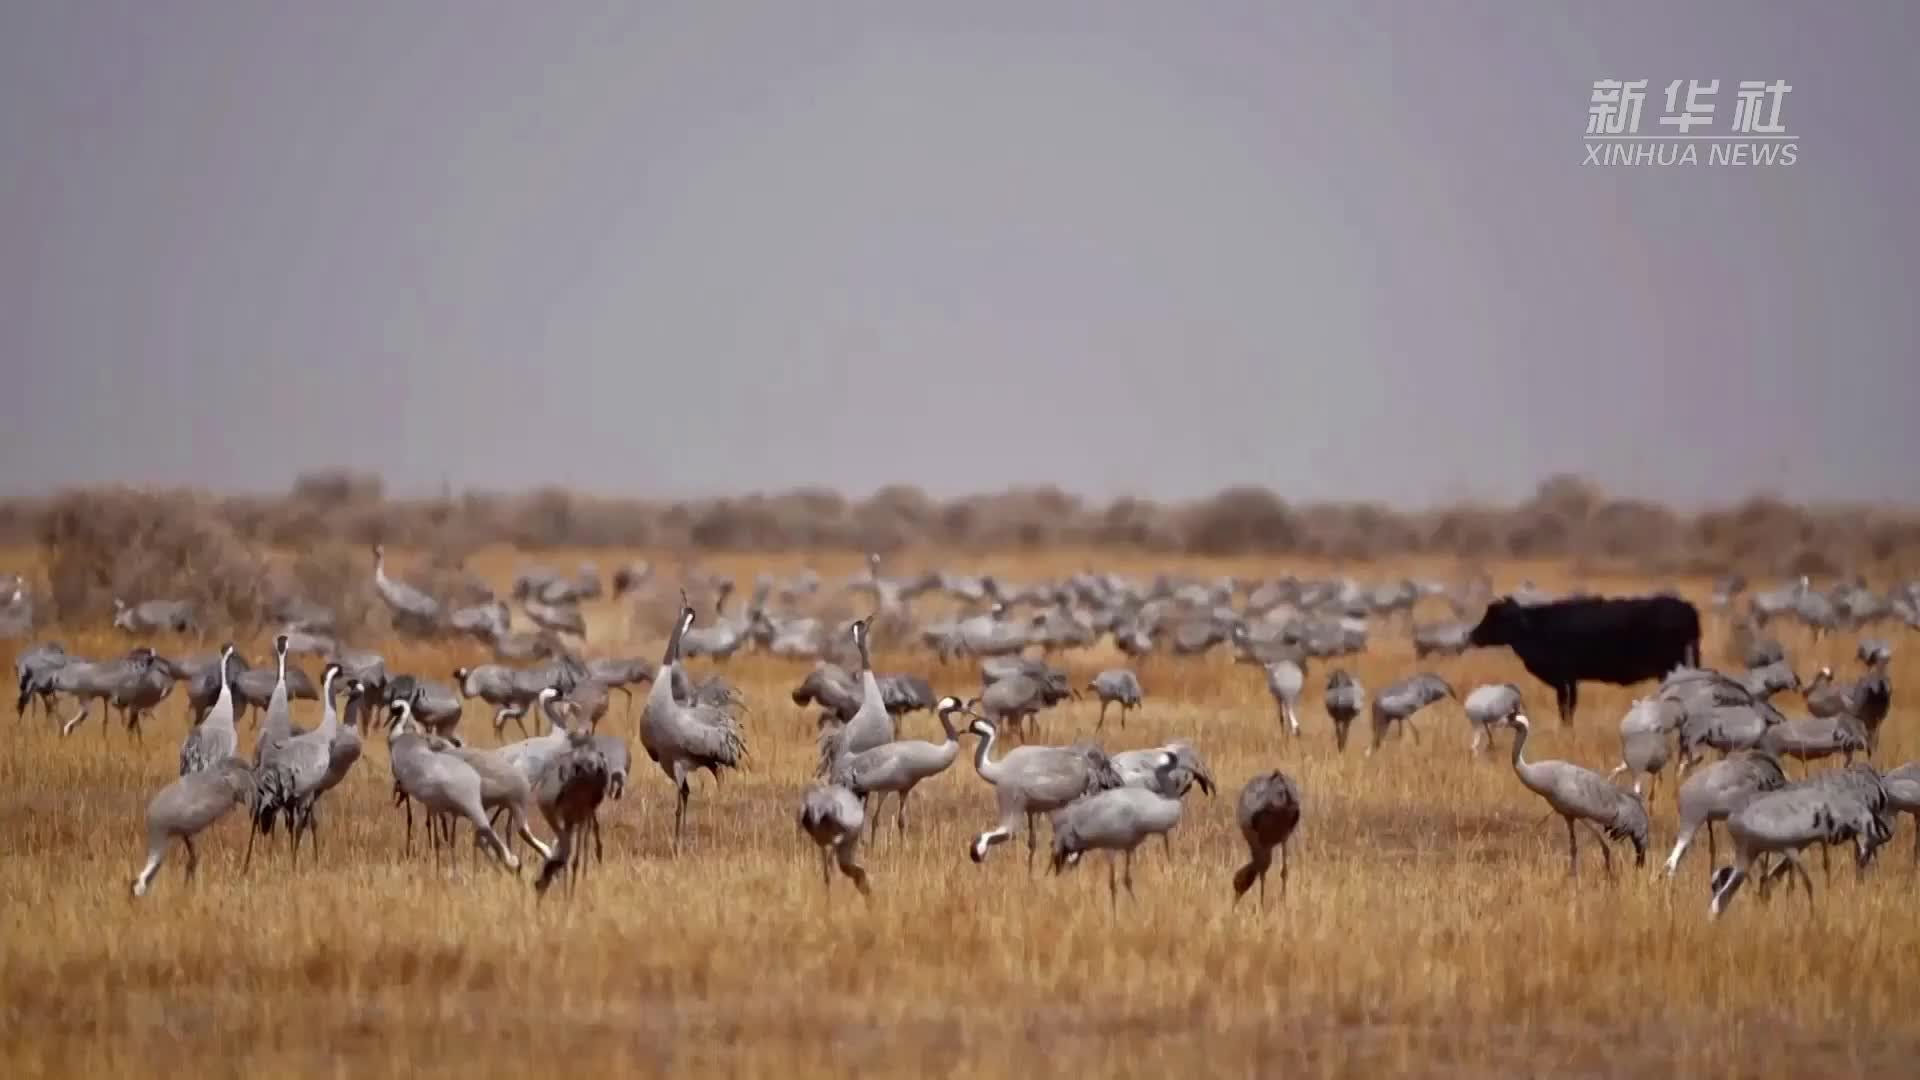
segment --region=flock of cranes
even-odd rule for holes
[[[1021,587],[962,575],[883,578],[877,556],[847,587],[871,593],[872,615],[847,621],[774,611],[822,590],[818,575],[756,581],[748,607],[728,616],[731,581],[705,582],[716,618],[703,625],[685,590],[658,665],[637,657],[583,659],[574,645],[588,630],[577,604],[602,594],[597,572],[522,574],[511,594],[541,631],[517,636],[504,600],[453,607],[388,574],[384,550],[375,546],[372,583],[402,634],[472,636],[493,644],[500,662],[454,670],[452,683],[390,671],[381,655],[340,644],[326,609],[306,601],[277,637],[271,666],[251,667],[230,643],[213,656],[174,661],[143,645],[116,659],[88,660],[46,643],[18,655],[19,710],[75,703],[61,733],[117,708],[131,734],[182,683],[193,723],[179,749],[179,774],[147,806],[147,855],[132,890],[144,896],[175,840],[185,847],[189,877],[198,864],[192,839],[236,808],[247,809],[249,842],[283,831],[296,864],[303,839],[318,851],[321,806],[359,763],[365,742],[383,725],[396,805],[405,807],[409,850],[415,803],[425,812],[429,845],[448,850],[458,821],[499,866],[519,871],[518,843],[541,859],[535,889],[578,879],[599,843],[599,809],[626,791],[630,746],[602,726],[614,690],[639,699],[638,743],[675,790],[673,848],[682,847],[695,773],[714,779],[749,762],[738,690],[719,672],[696,680],[682,664],[687,657],[729,658],[748,648],[817,660],[791,699],[820,710],[816,780],[799,798],[798,829],[820,852],[823,881],[837,869],[864,895],[873,889],[858,849],[878,835],[888,795],[894,798],[893,832],[905,838],[913,790],[955,765],[971,735],[973,771],[992,789],[996,814],[967,846],[974,863],[1024,832],[1031,871],[1043,817],[1050,827],[1052,872],[1069,870],[1088,852],[1108,852],[1110,901],[1133,891],[1132,853],[1156,836],[1168,847],[1191,788],[1213,794],[1215,779],[1190,739],[1111,755],[1090,738],[1059,746],[1042,741],[1045,710],[1087,691],[1100,702],[1096,734],[1116,705],[1121,727],[1147,694],[1131,668],[1109,668],[1077,687],[1048,658],[1108,635],[1122,652],[1193,656],[1224,645],[1264,673],[1281,745],[1304,734],[1300,706],[1311,666],[1365,651],[1374,621],[1403,622],[1419,657],[1464,650],[1471,623],[1413,623],[1418,601],[1441,596],[1462,616],[1492,595],[1480,581],[1461,588],[1404,581],[1370,589],[1346,582],[1157,581],[1145,587],[1105,574]],[[1891,835],[1894,814],[1920,814],[1920,764],[1881,773],[1850,758],[1874,751],[1891,705],[1890,645],[1864,638],[1861,677],[1841,682],[1825,667],[1803,687],[1766,621],[1798,617],[1821,632],[1908,617],[1920,589],[1904,585],[1877,605],[1848,587],[1827,598],[1802,579],[1788,594],[1755,593],[1736,619],[1743,673],[1680,668],[1622,718],[1620,763],[1610,772],[1524,756],[1531,726],[1517,685],[1479,685],[1463,695],[1437,674],[1419,670],[1371,693],[1347,667],[1329,667],[1322,696],[1337,750],[1344,750],[1353,721],[1368,716],[1370,756],[1397,730],[1417,744],[1416,715],[1437,701],[1456,700],[1472,726],[1475,756],[1510,731],[1512,771],[1566,826],[1570,874],[1578,874],[1580,831],[1595,837],[1610,876],[1614,843],[1630,844],[1638,866],[1650,845],[1650,806],[1668,764],[1678,762],[1677,837],[1663,871],[1671,876],[1703,827],[1716,863],[1716,824],[1732,839],[1733,862],[1714,871],[1711,910],[1717,917],[1749,877],[1796,876],[1812,895],[1800,851],[1850,842],[1863,868]],[[1285,893],[1288,844],[1304,813],[1300,785],[1272,769],[1243,785],[1234,806],[1250,860],[1232,875],[1234,901],[1265,879],[1277,848]],[[980,665],[980,693],[936,698],[925,679],[874,670],[870,636],[881,626],[916,639],[947,661],[968,656]],[[140,634],[196,628],[185,605],[152,600],[116,607],[114,625]],[[497,738],[511,719],[522,737],[489,749],[470,745],[456,731],[466,701],[487,703]],[[917,625],[908,605],[937,588],[981,610]],[[651,568],[633,564],[615,572],[613,590],[653,603]],[[940,725],[937,742],[901,737],[901,717],[926,709]],[[1848,765],[1793,782],[1783,762],[1834,756]],[[291,700],[319,700],[323,719],[311,732],[292,724]],[[1769,700],[1784,690],[1803,692],[1810,715],[1789,720]],[[240,755],[238,719],[262,711],[250,759]],[[326,659],[317,686],[288,657],[305,653]],[[1736,607],[1737,583],[1721,583],[1716,602]]]

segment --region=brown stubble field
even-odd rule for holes
[[[1468,724],[1450,701],[1420,715],[1420,743],[1397,739],[1367,760],[1363,723],[1341,757],[1319,702],[1326,666],[1310,667],[1302,741],[1283,737],[1259,672],[1219,653],[1202,661],[1156,658],[1138,666],[1149,700],[1123,733],[1110,721],[1102,739],[1110,751],[1192,737],[1223,787],[1219,797],[1191,796],[1169,860],[1154,844],[1136,858],[1137,898],[1109,913],[1103,856],[1060,878],[1028,872],[1020,839],[973,866],[964,848],[995,817],[991,793],[966,760],[916,793],[911,834],[861,850],[875,887],[869,904],[837,878],[829,895],[793,815],[814,761],[813,725],[786,697],[809,665],[744,655],[724,668],[748,693],[750,766],[718,786],[697,781],[687,850],[670,853],[671,787],[644,758],[618,695],[607,723],[634,742],[636,769],[625,800],[602,810],[609,855],[574,894],[535,900],[529,881],[472,862],[464,833],[454,866],[404,856],[382,738],[324,809],[320,859],[291,870],[281,847],[238,876],[245,827],[236,813],[202,836],[200,876],[188,884],[176,849],[147,899],[130,900],[147,797],[174,776],[185,707],[177,693],[139,744],[90,722],[64,741],[47,721],[0,721],[0,901],[6,905],[0,1063],[6,1075],[416,1073],[718,1072],[756,1074],[1486,1075],[1910,1075],[1920,1047],[1920,936],[1909,823],[1865,882],[1842,857],[1811,911],[1801,897],[1743,895],[1718,926],[1709,924],[1704,841],[1670,884],[1652,876],[1674,837],[1670,776],[1656,804],[1648,865],[1609,882],[1588,839],[1577,883],[1566,880],[1565,831],[1511,773],[1504,732],[1496,754],[1470,758]],[[1229,876],[1245,854],[1231,815],[1239,785],[1276,765],[1300,782],[1306,803],[1288,896],[1231,906]],[[1630,689],[1588,687],[1575,729],[1552,720],[1552,696],[1502,651],[1428,663],[1460,688],[1512,678],[1527,692],[1537,723],[1529,755],[1610,769]],[[1028,578],[1093,566],[1140,574],[1180,569],[1269,575],[1330,569],[1276,559],[1201,562],[1064,553],[987,558],[902,556],[890,573],[935,563]],[[1898,632],[1883,768],[1920,755],[1908,687],[1920,684],[1910,635]],[[486,659],[478,646],[361,642],[386,649],[391,668],[434,675]],[[1403,629],[1376,627],[1372,651],[1350,666],[1372,690],[1417,669]],[[938,691],[977,692],[977,671],[881,643],[876,667],[925,673]],[[832,582],[855,568],[849,556],[704,559],[702,566],[738,576],[812,563]],[[659,652],[655,635],[628,640],[626,605],[593,605],[594,652]],[[1803,674],[1822,662],[1853,672],[1851,636],[1821,642],[1780,629]],[[1088,700],[1045,715],[1049,742],[1091,732],[1097,705]],[[1497,584],[1567,585],[1564,567],[1496,566]],[[130,641],[98,629],[60,633],[70,650],[121,652]],[[491,550],[473,564],[504,590],[518,557]],[[1105,649],[1065,657],[1078,682],[1121,658]],[[1599,592],[1640,591],[1653,581],[1587,576]],[[473,702],[462,730],[489,745],[485,705]],[[1364,580],[1449,566],[1344,567]],[[1721,658],[1727,627],[1710,618],[1707,657]],[[317,723],[318,703],[298,702],[296,722]],[[923,713],[908,728],[921,738],[938,729]],[[1705,582],[1679,583],[1701,601]]]

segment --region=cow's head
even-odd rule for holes
[[[1508,596],[1492,601],[1469,636],[1469,644],[1478,647],[1511,645],[1525,634],[1528,624],[1527,607]]]

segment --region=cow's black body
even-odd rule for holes
[[[1682,664],[1698,666],[1701,630],[1697,609],[1686,601],[1668,595],[1636,598],[1581,598],[1541,604],[1524,604],[1505,597],[1492,603],[1469,637],[1474,646],[1509,646],[1532,675],[1554,688],[1562,722],[1571,723],[1577,704],[1579,681],[1595,681],[1622,685],[1661,678]]]

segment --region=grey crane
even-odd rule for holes
[[[292,842],[292,861],[297,865],[298,846],[309,821],[308,810],[331,765],[333,744],[340,728],[332,691],[341,669],[337,664],[327,664],[322,679],[323,719],[313,732],[288,737],[262,754],[254,770],[260,791],[253,817],[257,832],[265,836],[272,832],[275,816],[283,818]]]
[[[342,782],[362,756],[363,749],[362,724],[368,708],[369,689],[359,679],[346,679],[347,704],[330,745],[326,772],[306,802],[303,815],[303,824],[317,855],[319,838],[317,806],[321,798]]]
[[[1112,767],[1123,786],[1150,787],[1166,797],[1183,798],[1196,783],[1204,793],[1211,797],[1216,789],[1211,773],[1198,751],[1187,740],[1177,740],[1160,747],[1119,752],[1109,756]],[[1176,760],[1175,767],[1162,774],[1159,759],[1164,754],[1172,754]]]
[[[496,599],[481,604],[458,608],[450,613],[447,620],[449,628],[457,633],[465,634],[483,641],[489,641],[511,632],[512,622],[511,610],[505,603]]]
[[[1881,776],[1870,764],[1857,763],[1818,773],[1787,787],[1812,789],[1824,792],[1836,801],[1853,800],[1866,808],[1871,819],[1870,827],[1846,830],[1828,838],[1829,845],[1851,838],[1856,844],[1856,866],[1862,873],[1877,848],[1891,837],[1890,798]],[[1830,874],[1830,856],[1827,845],[1822,846],[1823,874]]]
[[[617,690],[624,695],[626,702],[626,712],[630,719],[634,696],[630,688],[635,684],[651,683],[655,676],[655,665],[651,661],[638,657],[609,657],[589,660],[586,664],[587,678],[611,690]]]
[[[1467,695],[1463,702],[1463,710],[1475,731],[1469,752],[1477,754],[1493,744],[1493,730],[1515,714],[1524,712],[1524,701],[1520,689],[1513,682],[1479,685]]]
[[[266,755],[293,735],[287,678],[287,639],[284,634],[275,638],[277,679],[266,703],[264,720],[257,735],[253,753],[253,764],[258,771]]]
[[[1850,715],[1843,713],[1834,716],[1797,718],[1769,726],[1762,732],[1756,743],[1758,747],[1780,758],[1794,758],[1804,763],[1840,754],[1849,765],[1855,753],[1864,752],[1871,756],[1868,734],[1860,722]]]
[[[32,632],[34,621],[33,599],[22,576],[15,572],[0,579],[0,640],[24,638]]]
[[[1033,719],[1037,730],[1037,715],[1040,710],[1057,704],[1077,694],[1064,673],[1049,669],[1040,674],[1022,673],[999,679],[986,686],[981,695],[969,703],[970,707],[976,703],[985,719],[997,726],[1010,723],[1017,729],[1022,729],[1026,720]]]
[[[480,839],[509,870],[518,872],[520,861],[489,824],[482,802],[482,780],[472,766],[451,754],[437,752],[426,737],[412,731],[411,701],[403,698],[395,704],[396,718],[388,733],[389,758],[397,788],[408,800],[420,802],[430,816],[462,817],[472,825]],[[411,833],[411,814],[409,801],[409,840]]]
[[[1302,811],[1302,802],[1298,785],[1283,772],[1276,769],[1254,776],[1243,788],[1237,801],[1236,820],[1250,854],[1250,861],[1233,875],[1235,904],[1256,881],[1260,884],[1260,903],[1264,909],[1264,882],[1276,847],[1280,852],[1281,890],[1284,898],[1288,877],[1288,842],[1298,826]]]
[[[852,792],[864,802],[871,796],[878,796],[872,808],[871,827],[877,835],[880,813],[888,794],[896,794],[896,832],[904,839],[907,822],[907,801],[916,786],[948,769],[958,757],[959,741],[951,717],[966,710],[958,699],[949,695],[938,702],[937,716],[946,738],[940,743],[917,740],[896,740],[838,758],[831,767],[831,782]]]
[[[1390,685],[1376,696],[1372,705],[1372,739],[1367,752],[1370,757],[1380,746],[1389,727],[1398,722],[1403,732],[1411,735],[1417,745],[1418,734],[1409,721],[1413,714],[1435,702],[1455,696],[1453,689],[1442,677],[1429,671],[1408,677]]]
[[[1465,652],[1469,646],[1469,640],[1473,624],[1460,621],[1450,621],[1441,623],[1415,624],[1412,633],[1412,642],[1416,658],[1423,659],[1433,656],[1457,656]]]
[[[812,840],[820,851],[824,886],[831,891],[831,868],[835,863],[863,896],[870,896],[867,874],[857,861],[857,851],[865,821],[865,814],[862,799],[847,788],[836,784],[814,784],[804,792],[798,816],[799,829]]]
[[[983,863],[991,846],[1011,840],[1025,820],[1028,830],[1029,872],[1037,846],[1032,827],[1036,816],[1057,810],[1080,797],[1120,785],[1120,781],[1105,753],[1089,743],[1066,747],[1024,746],[1010,750],[998,762],[991,757],[996,735],[993,722],[977,717],[967,729],[980,738],[974,756],[975,771],[995,789],[999,818],[997,826],[977,835],[968,851],[974,863]]]
[[[1869,753],[1877,748],[1881,729],[1890,710],[1892,688],[1888,671],[1891,653],[1883,650],[1870,664],[1867,673],[1850,685],[1843,696],[1845,712],[1858,721],[1865,734]]]
[[[708,657],[723,661],[729,659],[750,640],[763,595],[757,592],[755,600],[739,619],[728,618],[724,610],[725,604],[733,589],[733,584],[729,579],[720,583],[715,604],[714,620],[710,625],[690,630],[684,637],[682,644],[683,655],[693,657]]]
[[[94,700],[101,701],[103,716],[109,708],[114,693],[123,680],[145,662],[141,658],[151,651],[138,647],[130,655],[116,660],[96,661],[72,659],[46,675],[47,685],[53,692],[74,698],[78,704],[76,714],[62,725],[61,734],[66,736],[87,718]],[[109,726],[103,719],[102,732],[104,737]]]
[[[1823,666],[1818,669],[1815,677],[1804,689],[1804,699],[1811,715],[1818,717],[1831,717],[1847,710],[1845,687],[1834,682],[1834,673],[1830,667]]]
[[[860,706],[845,724],[825,729],[819,737],[819,759],[815,775],[827,776],[840,758],[872,749],[893,740],[896,733],[894,719],[885,707],[882,692],[871,666],[868,636],[870,619],[860,619],[852,624],[852,636],[860,661]]]
[[[1334,729],[1337,750],[1343,752],[1352,722],[1367,707],[1368,701],[1364,685],[1346,670],[1336,668],[1328,674],[1324,694],[1325,707]]]
[[[113,601],[114,606],[113,627],[135,634],[147,634],[164,632],[183,633],[191,631],[195,625],[193,607],[186,602],[165,600],[145,601],[129,606],[116,596]]]
[[[238,714],[243,717],[252,709],[264,709],[269,705],[276,690],[283,686],[289,700],[318,700],[318,688],[301,668],[288,666],[283,679],[277,664],[258,668],[244,667],[232,675],[232,686]]]
[[[584,639],[587,635],[587,626],[584,615],[577,606],[571,603],[556,604],[548,603],[536,598],[530,598],[522,602],[523,609],[534,623],[544,629],[556,634],[568,634]]]
[[[233,656],[235,647],[231,642],[222,646],[221,662],[217,676],[219,687],[217,698],[205,715],[187,734],[180,751],[179,770],[181,776],[207,769],[237,752],[237,733],[234,721],[234,703],[230,684],[225,676],[225,671]]]
[[[373,546],[375,590],[391,610],[396,628],[416,633],[431,632],[437,629],[443,612],[442,604],[423,591],[407,583],[390,578],[386,573],[384,546],[377,544]]]
[[[1598,837],[1607,872],[1613,874],[1609,841],[1629,840],[1634,848],[1636,865],[1643,865],[1649,826],[1645,804],[1636,796],[1620,791],[1597,772],[1562,761],[1526,762],[1522,753],[1531,730],[1525,714],[1514,714],[1506,723],[1516,731],[1511,758],[1515,773],[1527,789],[1542,797],[1566,823],[1569,845],[1569,877],[1577,876],[1577,844],[1576,821],[1587,826]]]
[[[1758,794],[1784,787],[1787,782],[1780,761],[1761,750],[1743,750],[1706,765],[1682,782],[1676,793],[1678,824],[1675,844],[1663,867],[1665,875],[1670,877],[1676,870],[1699,830],[1704,826],[1708,835],[1710,865],[1717,859],[1713,826]]]
[[[1132,670],[1123,667],[1101,671],[1089,683],[1087,688],[1097,696],[1101,706],[1096,731],[1102,728],[1109,705],[1118,704],[1120,708],[1120,725],[1124,729],[1128,711],[1140,707],[1143,699],[1143,689],[1137,676]]]
[[[794,704],[803,708],[816,705],[823,711],[823,721],[830,719],[843,724],[850,720],[859,709],[863,698],[861,684],[838,665],[820,660],[790,695]]]
[[[648,755],[674,783],[676,790],[674,845],[678,849],[690,792],[691,773],[704,767],[718,783],[721,768],[737,768],[747,752],[734,716],[723,707],[676,702],[672,689],[673,673],[679,667],[681,637],[694,622],[695,611],[685,604],[675,624],[660,665],[661,677],[657,677],[650,688],[640,722],[640,742]]]
[[[55,693],[52,687],[52,673],[75,659],[57,642],[47,642],[29,648],[16,656],[14,667],[18,689],[16,704],[16,716],[23,719],[30,703],[37,695],[45,715],[51,718],[54,714],[53,704]]]
[[[1872,668],[1890,663],[1892,656],[1892,647],[1886,640],[1877,638],[1863,638],[1856,644],[1856,656],[1863,666]]]
[[[192,839],[237,806],[246,805],[256,790],[252,773],[246,762],[230,755],[213,763],[208,767],[176,778],[160,790],[148,803],[146,814],[147,861],[131,885],[134,897],[146,895],[172,841],[178,838],[187,851],[186,877],[191,880],[198,862]]]
[[[535,786],[535,800],[557,839],[552,851],[547,852],[535,885],[536,893],[542,894],[560,874],[573,864],[575,883],[584,859],[575,864],[574,850],[582,833],[591,829],[601,803],[606,799],[611,783],[610,766],[589,728],[568,731],[566,749],[546,765]]]
[[[453,687],[439,681],[411,675],[402,675],[389,680],[383,690],[384,703],[391,711],[401,699],[409,702],[413,721],[430,733],[445,737],[455,731],[463,712],[463,699]]]
[[[1633,790],[1636,795],[1642,794],[1642,776],[1647,778],[1646,798],[1650,806],[1661,774],[1671,759],[1671,738],[1685,717],[1684,707],[1673,699],[1654,696],[1636,700],[1620,722],[1619,730],[1622,744],[1621,762],[1608,775],[1609,780],[1625,771],[1633,778]]]
[[[1162,752],[1156,768],[1158,785],[1145,787],[1120,786],[1103,790],[1071,802],[1052,813],[1052,873],[1076,865],[1086,851],[1108,851],[1110,906],[1117,914],[1117,892],[1114,863],[1123,862],[1122,880],[1131,899],[1134,895],[1131,868],[1134,851],[1146,840],[1157,835],[1164,840],[1182,819],[1182,800],[1162,794],[1156,787],[1172,785],[1171,773],[1181,765],[1177,754]]]
[[[630,769],[631,758],[629,745],[624,738],[608,733],[593,732],[591,736],[595,747],[605,761],[608,774],[607,798],[617,801],[622,800]],[[604,862],[604,851],[597,813],[589,819],[589,826],[594,845],[593,855],[596,862]]]
[[[1783,660],[1749,669],[1739,680],[1755,698],[1767,699],[1784,690],[1799,690],[1801,685],[1798,674]]]
[[[139,649],[131,664],[122,670],[109,703],[120,709],[130,732],[139,738],[141,731],[139,725],[142,717],[151,717],[155,709],[173,692],[175,681],[167,668],[150,648]]]
[[[1303,665],[1294,659],[1282,659],[1264,665],[1267,688],[1275,702],[1280,720],[1290,735],[1297,736],[1301,733],[1297,709],[1299,698],[1304,689],[1306,675]]]
[[[1881,777],[1889,810],[1893,812],[1906,812],[1914,821],[1915,829],[1914,863],[1920,867],[1920,762],[1909,762],[1885,773]]]
[[[1712,896],[1710,915],[1716,919],[1724,912],[1762,855],[1773,854],[1782,857],[1804,886],[1810,906],[1813,899],[1812,884],[1798,853],[1807,845],[1872,833],[1879,825],[1870,809],[1860,800],[1813,787],[1801,786],[1766,792],[1751,799],[1727,817],[1727,827],[1734,849],[1733,864],[1716,870],[1711,878]]]
[[[452,674],[457,692],[466,698],[478,698],[495,707],[492,726],[496,734],[502,731],[506,719],[510,716],[517,722],[538,695],[538,688],[531,688],[520,678],[521,672],[501,664],[485,664],[472,667],[457,667]],[[527,732],[521,724],[522,735]]]

